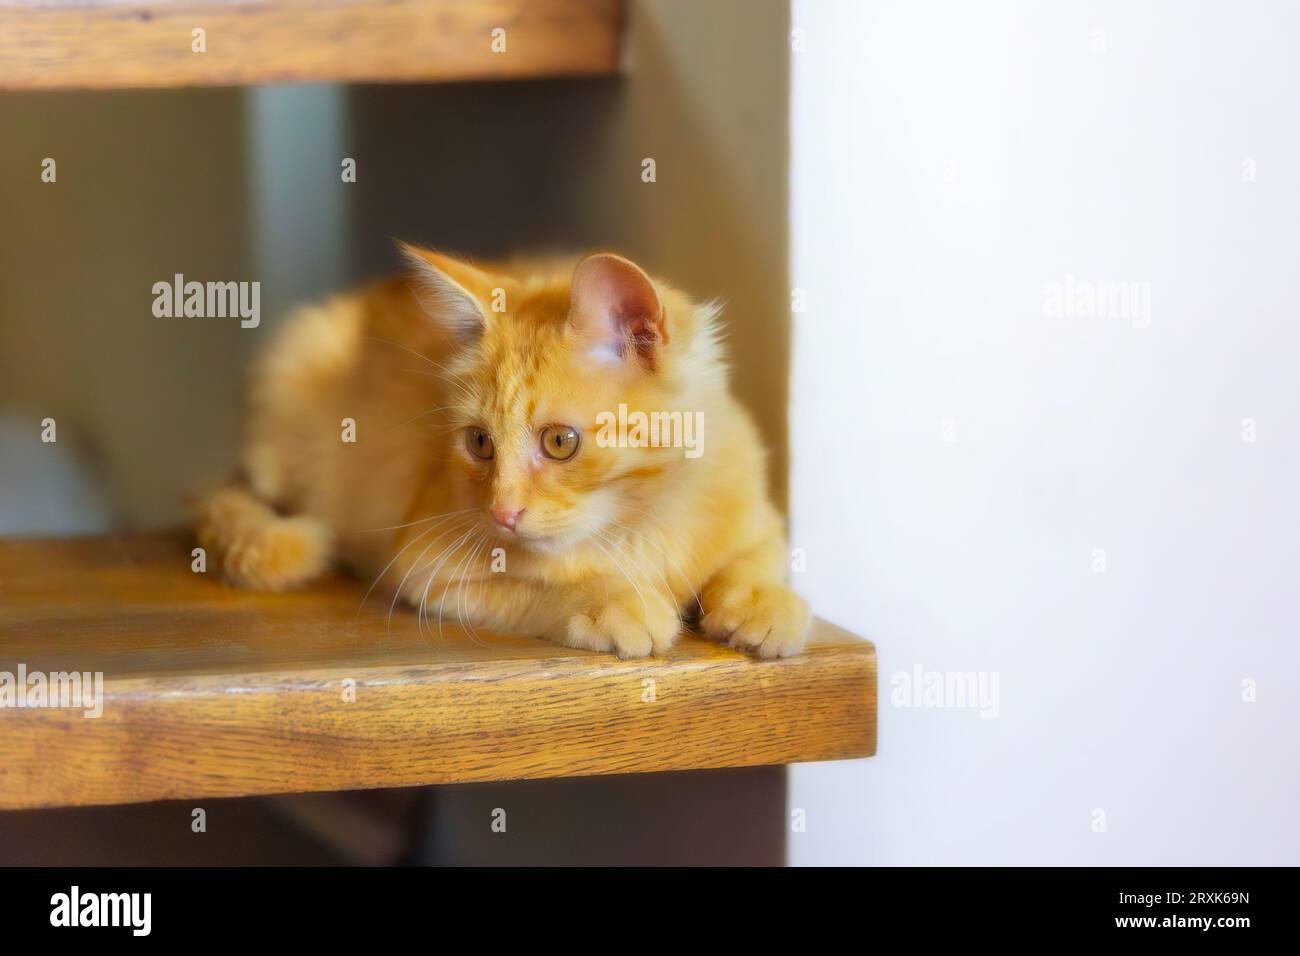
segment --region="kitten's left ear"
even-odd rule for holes
[[[482,333],[487,324],[487,310],[484,304],[491,299],[493,282],[488,274],[467,262],[400,241],[397,247],[411,265],[416,284],[416,292],[430,317],[447,328],[461,341],[472,341]]]
[[[570,299],[570,323],[583,335],[595,355],[621,361],[633,356],[646,370],[655,371],[658,367],[661,351],[668,341],[668,332],[663,305],[652,281],[643,270],[627,259],[610,253],[599,253],[587,257],[578,264],[572,277]]]

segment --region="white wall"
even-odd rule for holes
[[[822,615],[874,638],[882,664],[879,755],[871,760],[795,768],[790,805],[807,811],[807,832],[791,834],[792,863],[1300,864],[1300,586],[1300,63],[1294,55],[1300,8],[1290,3],[794,2],[792,25],[806,32],[806,49],[792,56],[792,285],[805,291],[808,311],[795,315],[791,448],[793,540],[809,557],[798,583]],[[891,676],[920,664],[927,671],[987,671],[999,677],[999,712],[891,707]],[[1044,290],[1067,278],[1150,283],[1151,319],[1046,315]],[[1257,701],[1243,702],[1244,679],[1256,680]],[[1243,160],[1254,160],[1258,181],[1243,181]],[[1255,420],[1255,442],[1243,441],[1243,419]]]

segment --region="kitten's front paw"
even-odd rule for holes
[[[614,594],[587,613],[576,613],[565,619],[550,637],[572,647],[615,653],[621,658],[636,658],[665,653],[671,648],[681,628],[681,621],[676,607],[655,592]]]
[[[811,624],[811,616],[807,603],[786,587],[778,585],[761,585],[753,588],[730,588],[713,603],[706,602],[700,624],[705,634],[714,639],[727,641],[731,646],[748,650],[763,658],[784,657],[799,653],[804,647]]]

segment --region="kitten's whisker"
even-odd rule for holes
[[[432,365],[436,368],[440,367],[436,361],[424,354],[403,344],[391,340],[376,336],[367,335],[366,338],[372,341],[383,343],[400,349]]]
[[[601,532],[620,555],[626,557],[633,569],[640,572],[645,583],[653,590],[657,589],[646,570],[652,563],[644,561],[641,556],[631,549],[633,543],[629,540],[621,540],[602,528]],[[675,606],[677,602],[671,586],[660,569],[652,568],[665,588],[668,601]]]
[[[442,371],[453,378],[458,378],[462,373],[447,365],[439,362],[429,357],[428,361],[436,368]]]
[[[414,370],[403,370],[425,375],[432,375],[441,379],[449,384],[459,387],[469,394],[468,387],[456,378],[453,371],[435,361],[430,357],[398,342],[375,336],[365,336],[369,340],[389,345],[403,350],[429,364],[446,375]]]
[[[656,577],[663,586],[670,602],[675,606],[679,606],[673,586],[666,575],[663,567],[658,566],[658,562],[645,561],[643,570],[646,569]],[[637,555],[635,551],[628,554],[628,559],[635,565]],[[630,540],[627,544],[632,547]],[[643,536],[637,535],[647,541]]]
[[[407,577],[414,573],[418,576],[422,573],[421,562],[429,550],[445,541],[448,536],[454,536],[460,534],[465,527],[465,522],[473,520],[472,516],[464,516],[447,524],[416,558],[409,566],[393,602],[390,606],[390,613],[398,597],[404,589]]]
[[[624,577],[632,586],[638,595],[643,606],[644,617],[643,621],[648,625],[650,617],[648,607],[644,594],[636,583],[623,567],[615,555],[606,548],[596,539],[592,539],[603,552],[613,561],[620,572]]]
[[[412,572],[418,565],[426,553],[449,533],[453,533],[464,518],[454,521],[450,526],[446,527],[430,542],[426,546],[407,569],[394,593],[387,616],[387,629],[391,639],[391,619],[397,603],[401,596],[407,580]]]
[[[440,558],[455,549],[464,538],[468,531],[463,524],[459,524],[452,531],[453,539],[450,543],[444,546],[426,566],[430,568],[429,576],[420,592],[420,601],[416,607],[417,615],[417,631],[422,642],[430,646],[424,636],[423,629],[423,624],[425,617],[425,606],[429,587],[435,574],[440,566]],[[416,568],[418,573],[423,573],[423,568]]]
[[[661,517],[649,511],[641,509],[631,505],[624,506],[648,519],[665,535],[672,538],[676,546],[685,556],[689,556],[692,550],[673,527]]]
[[[631,534],[635,535],[647,544],[657,549],[664,558],[668,565],[667,569],[668,573],[676,573],[694,598],[697,604],[700,599],[699,593],[695,588],[690,577],[686,575],[675,559],[666,549],[643,532],[614,520],[611,524]],[[660,576],[671,595],[673,591],[671,584],[661,571]]]
[[[420,369],[402,369],[403,372],[435,378],[449,385],[460,389],[462,393],[465,397],[472,397],[473,393],[469,385],[461,381],[438,372],[431,372]]]
[[[376,587],[400,557],[413,545],[435,530],[438,525],[432,525],[414,536],[398,551],[373,580],[363,596],[358,606],[356,620],[359,620],[363,609],[366,602]]]
[[[445,616],[446,599],[452,580],[456,579],[458,574],[465,563],[471,552],[470,545],[466,545],[465,552],[449,574],[437,607],[438,615],[438,626],[439,642],[443,643],[443,620]],[[478,541],[478,535],[473,540]],[[459,587],[457,597],[459,601]],[[459,606],[457,612],[459,616]]]
[[[462,570],[475,551],[482,534],[481,530],[466,546],[461,558],[451,572],[445,585],[443,594],[437,609],[438,615],[439,641],[443,641],[443,622],[447,615],[445,598],[453,579],[457,581],[457,590],[455,604],[455,609],[462,631],[464,631],[463,621],[459,604],[464,571]]]
[[[450,410],[457,407],[453,405],[445,405],[430,409],[399,424],[397,427],[408,425],[425,417],[438,412]]]
[[[486,618],[484,594],[488,580],[494,572],[492,566],[495,548],[491,546],[490,538],[484,552],[484,570],[479,581],[479,587],[477,600],[481,616]]]
[[[425,619],[429,591],[438,572],[451,557],[470,537],[475,532],[472,522],[470,527],[461,534],[459,538],[441,552],[429,575],[423,590],[420,603],[417,624],[421,629],[421,636],[423,636],[423,623]]]
[[[458,623],[462,631],[468,635],[469,631],[466,627],[461,604],[465,578],[471,566],[473,559],[482,543],[482,531],[472,544],[465,565],[458,578],[455,605]]]
[[[447,514],[421,520],[436,522],[416,535],[401,548],[375,578],[365,593],[358,607],[357,616],[358,621],[364,605],[375,588],[396,562],[411,546],[436,528],[447,519],[465,512],[452,512]],[[477,509],[464,509],[469,512]],[[410,524],[418,524],[423,522],[413,522]],[[397,526],[400,527],[409,527],[410,525]]]
[[[473,562],[487,543],[487,532],[483,530],[477,540],[469,561],[462,573],[457,595],[457,607],[458,621],[465,632],[469,635],[472,642],[480,646],[485,646],[478,636],[473,624],[473,611],[466,598],[466,610],[470,613],[468,622],[461,614],[461,600],[467,576],[473,567]]]
[[[428,644],[424,637],[424,630],[427,620],[428,607],[427,606],[429,589],[438,573],[443,566],[465,543],[474,532],[474,517],[470,516],[470,526],[460,525],[458,529],[463,529],[457,538],[444,548],[429,564],[431,570],[422,591],[417,613],[417,629],[422,641]]]
[[[357,529],[355,533],[366,533],[392,531],[414,526],[426,522],[435,520],[439,518],[447,518],[452,516],[478,510],[476,508],[469,508],[426,517],[402,524],[386,527],[366,529]]]
[[[485,530],[483,537],[483,544],[481,551],[484,563],[484,569],[480,576],[480,584],[477,611],[480,622],[486,617],[482,596],[483,591],[482,582],[485,574],[490,573],[491,549],[491,538]],[[467,594],[467,610],[470,616],[472,638],[481,646],[486,646],[486,643],[479,640],[477,630],[473,628],[473,611],[469,603],[469,598]]]

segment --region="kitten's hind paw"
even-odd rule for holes
[[[221,558],[224,575],[235,585],[255,589],[277,591],[299,587],[320,577],[329,567],[331,538],[327,528],[314,520],[302,516],[275,520],[254,534],[247,535],[233,543]]]
[[[197,533],[200,545],[214,557],[225,578],[238,586],[255,589],[278,591],[301,586],[324,574],[331,565],[332,533],[326,525],[309,516],[282,517],[244,486],[232,485],[218,490],[203,501],[199,508]]]

